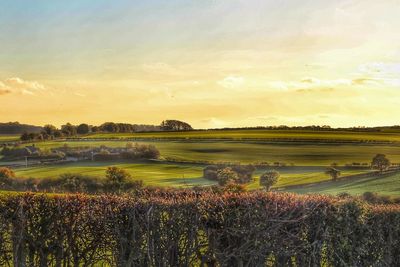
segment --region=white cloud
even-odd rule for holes
[[[400,87],[400,63],[392,63],[374,62],[363,64],[359,66],[357,75],[361,77],[353,81],[360,83],[374,85],[384,85],[394,87]]]
[[[359,70],[360,72],[372,75],[385,76],[400,75],[400,63],[389,63],[375,62],[371,62],[373,63],[369,63],[363,64],[359,66]]]
[[[230,75],[221,80],[217,82],[217,84],[225,88],[232,89],[239,88],[243,86],[245,82],[245,80],[243,77],[239,76]]]
[[[11,93],[18,93],[26,95],[34,95],[38,93],[46,91],[47,89],[44,85],[36,81],[30,81],[24,80],[18,77],[13,77],[0,82],[0,94]]]

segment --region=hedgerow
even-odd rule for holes
[[[286,193],[251,192],[238,194],[232,193],[218,194],[206,191],[151,189],[129,196],[48,195],[28,193],[4,195],[0,197],[0,266],[220,266],[400,266],[400,205],[371,205],[350,199],[341,199],[324,196],[302,196]]]

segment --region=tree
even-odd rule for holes
[[[336,181],[339,177],[341,175],[341,171],[337,169],[334,167],[329,167],[325,172],[325,174],[329,175],[333,181]]]
[[[64,135],[69,136],[75,136],[77,132],[76,126],[73,125],[69,123],[66,124],[61,126],[61,130]]]
[[[120,193],[123,190],[124,186],[129,179],[131,179],[131,175],[125,170],[117,167],[112,166],[114,167],[108,167],[106,171],[106,184],[108,188],[107,189],[112,192],[116,192]]]
[[[380,173],[382,173],[389,168],[391,164],[389,159],[385,157],[387,156],[383,154],[377,154],[373,159],[371,164],[372,168],[376,169],[380,171]]]
[[[279,180],[280,176],[279,172],[274,170],[270,170],[263,173],[260,177],[260,186],[265,187],[263,188],[267,191],[270,191],[271,187],[276,184]]]
[[[85,134],[89,133],[90,129],[89,125],[84,123],[80,124],[77,128],[77,133],[80,134]]]
[[[29,141],[30,139],[30,137],[28,133],[26,132],[25,132],[21,135],[20,140],[23,141]]]
[[[12,184],[12,178],[15,178],[15,173],[10,169],[6,167],[1,167],[0,170],[0,185],[1,187],[7,185],[5,186],[10,186],[8,185]]]
[[[119,132],[119,128],[117,124],[112,122],[105,122],[107,123],[103,123],[100,127],[101,130],[107,132],[116,133],[114,132]]]
[[[63,134],[61,130],[56,130],[54,133],[54,137],[57,138],[59,138],[63,136]]]
[[[227,167],[223,169],[217,171],[217,179],[218,183],[220,186],[224,186],[230,183],[235,183],[237,182],[239,178],[237,173],[233,171],[230,167]]]
[[[48,124],[43,127],[43,131],[42,132],[47,134],[49,136],[53,136],[55,131],[57,131],[57,128],[55,126]]]
[[[9,168],[5,167],[1,167],[0,170],[0,178],[15,178],[15,173]]]
[[[74,193],[81,192],[85,192],[86,189],[83,180],[83,176],[79,174],[69,174],[68,173],[60,175],[59,179],[62,184],[61,185],[61,186],[65,191]]]
[[[160,127],[162,130],[169,131],[184,131],[193,130],[192,126],[189,124],[185,122],[177,120],[165,120],[161,123]]]

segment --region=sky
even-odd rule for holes
[[[67,1],[49,0],[2,0],[0,4],[0,122],[15,121],[39,125],[86,122],[95,125],[108,121],[133,123],[158,124],[165,119],[177,119],[186,121],[196,128],[209,128],[278,125],[330,125],[336,127],[357,126],[400,125],[400,0],[373,1],[369,0],[289,0],[145,0],[71,0]]]

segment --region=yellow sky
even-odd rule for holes
[[[46,0],[34,5],[21,1],[6,1],[0,15],[0,121],[16,121],[42,125],[48,123],[59,125],[66,122],[99,124],[106,121],[137,123],[158,123],[164,119],[182,119],[200,128],[269,125],[293,125],[328,124],[333,126],[386,125],[399,124],[400,84],[400,3],[396,1],[235,1],[150,1],[142,4],[131,1],[72,1],[64,4]]]

